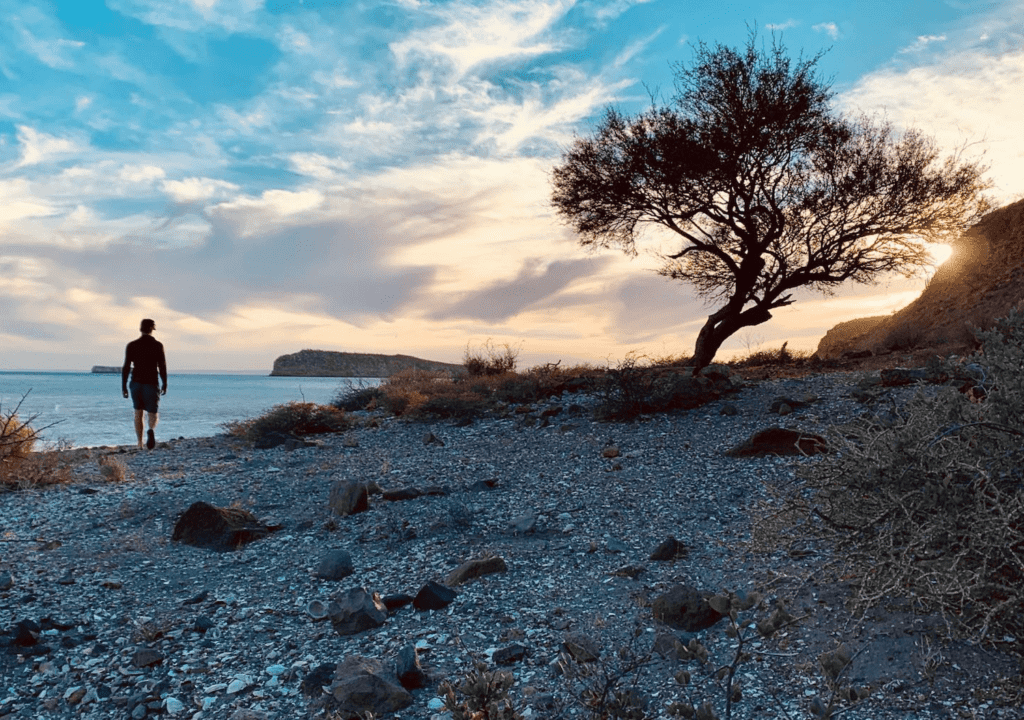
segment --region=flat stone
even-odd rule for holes
[[[138,648],[132,658],[132,663],[135,667],[142,668],[151,667],[162,663],[164,659],[164,655],[160,652],[151,648]]]
[[[490,556],[482,558],[468,560],[450,572],[445,581],[446,586],[452,587],[460,585],[470,580],[484,575],[496,573],[503,573],[508,570],[504,559],[499,556]]]
[[[492,655],[492,660],[495,664],[502,665],[507,665],[522,661],[526,656],[529,650],[526,646],[519,644],[513,644],[496,650]]]

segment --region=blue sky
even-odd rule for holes
[[[672,95],[671,63],[689,61],[695,41],[740,45],[753,25],[780,35],[793,54],[829,49],[819,68],[833,80],[839,109],[883,113],[899,126],[923,128],[947,148],[986,154],[999,202],[1024,197],[1024,0],[801,2],[681,2],[677,0],[354,1],[350,0],[0,0],[0,368],[75,369],[119,362],[142,317],[154,317],[173,369],[269,369],[276,355],[308,348],[412,354],[451,361],[488,339],[520,345],[522,362],[616,360],[632,350],[655,355],[689,351],[708,310],[685,287],[654,275],[655,258],[584,252],[548,206],[548,174],[575,133],[586,134],[609,104],[633,113],[649,105],[649,92]],[[726,353],[762,344],[809,348],[837,321],[893,311],[916,296],[924,281],[887,280],[878,286],[849,288],[828,299],[812,294],[726,345]]]

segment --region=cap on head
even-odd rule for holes
[[[151,319],[142,319],[140,326],[140,331],[144,333],[148,333],[152,332],[155,328],[155,321]]]

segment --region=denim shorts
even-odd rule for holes
[[[145,410],[146,412],[156,414],[158,411],[160,393],[157,385],[144,384],[133,381],[131,381],[129,386],[130,394],[133,404],[135,410]]]

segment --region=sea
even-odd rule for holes
[[[73,447],[132,445],[136,443],[131,400],[122,397],[119,374],[72,372],[0,371],[0,416],[5,418],[21,403],[18,413],[20,421],[34,416],[31,426],[38,430],[44,444],[62,442]],[[179,438],[205,437],[223,434],[223,423],[255,417],[276,405],[295,401],[327,404],[347,388],[378,385],[381,380],[360,378],[273,377],[262,375],[181,373],[168,375],[168,393],[161,397],[158,424],[155,434],[158,441]]]

